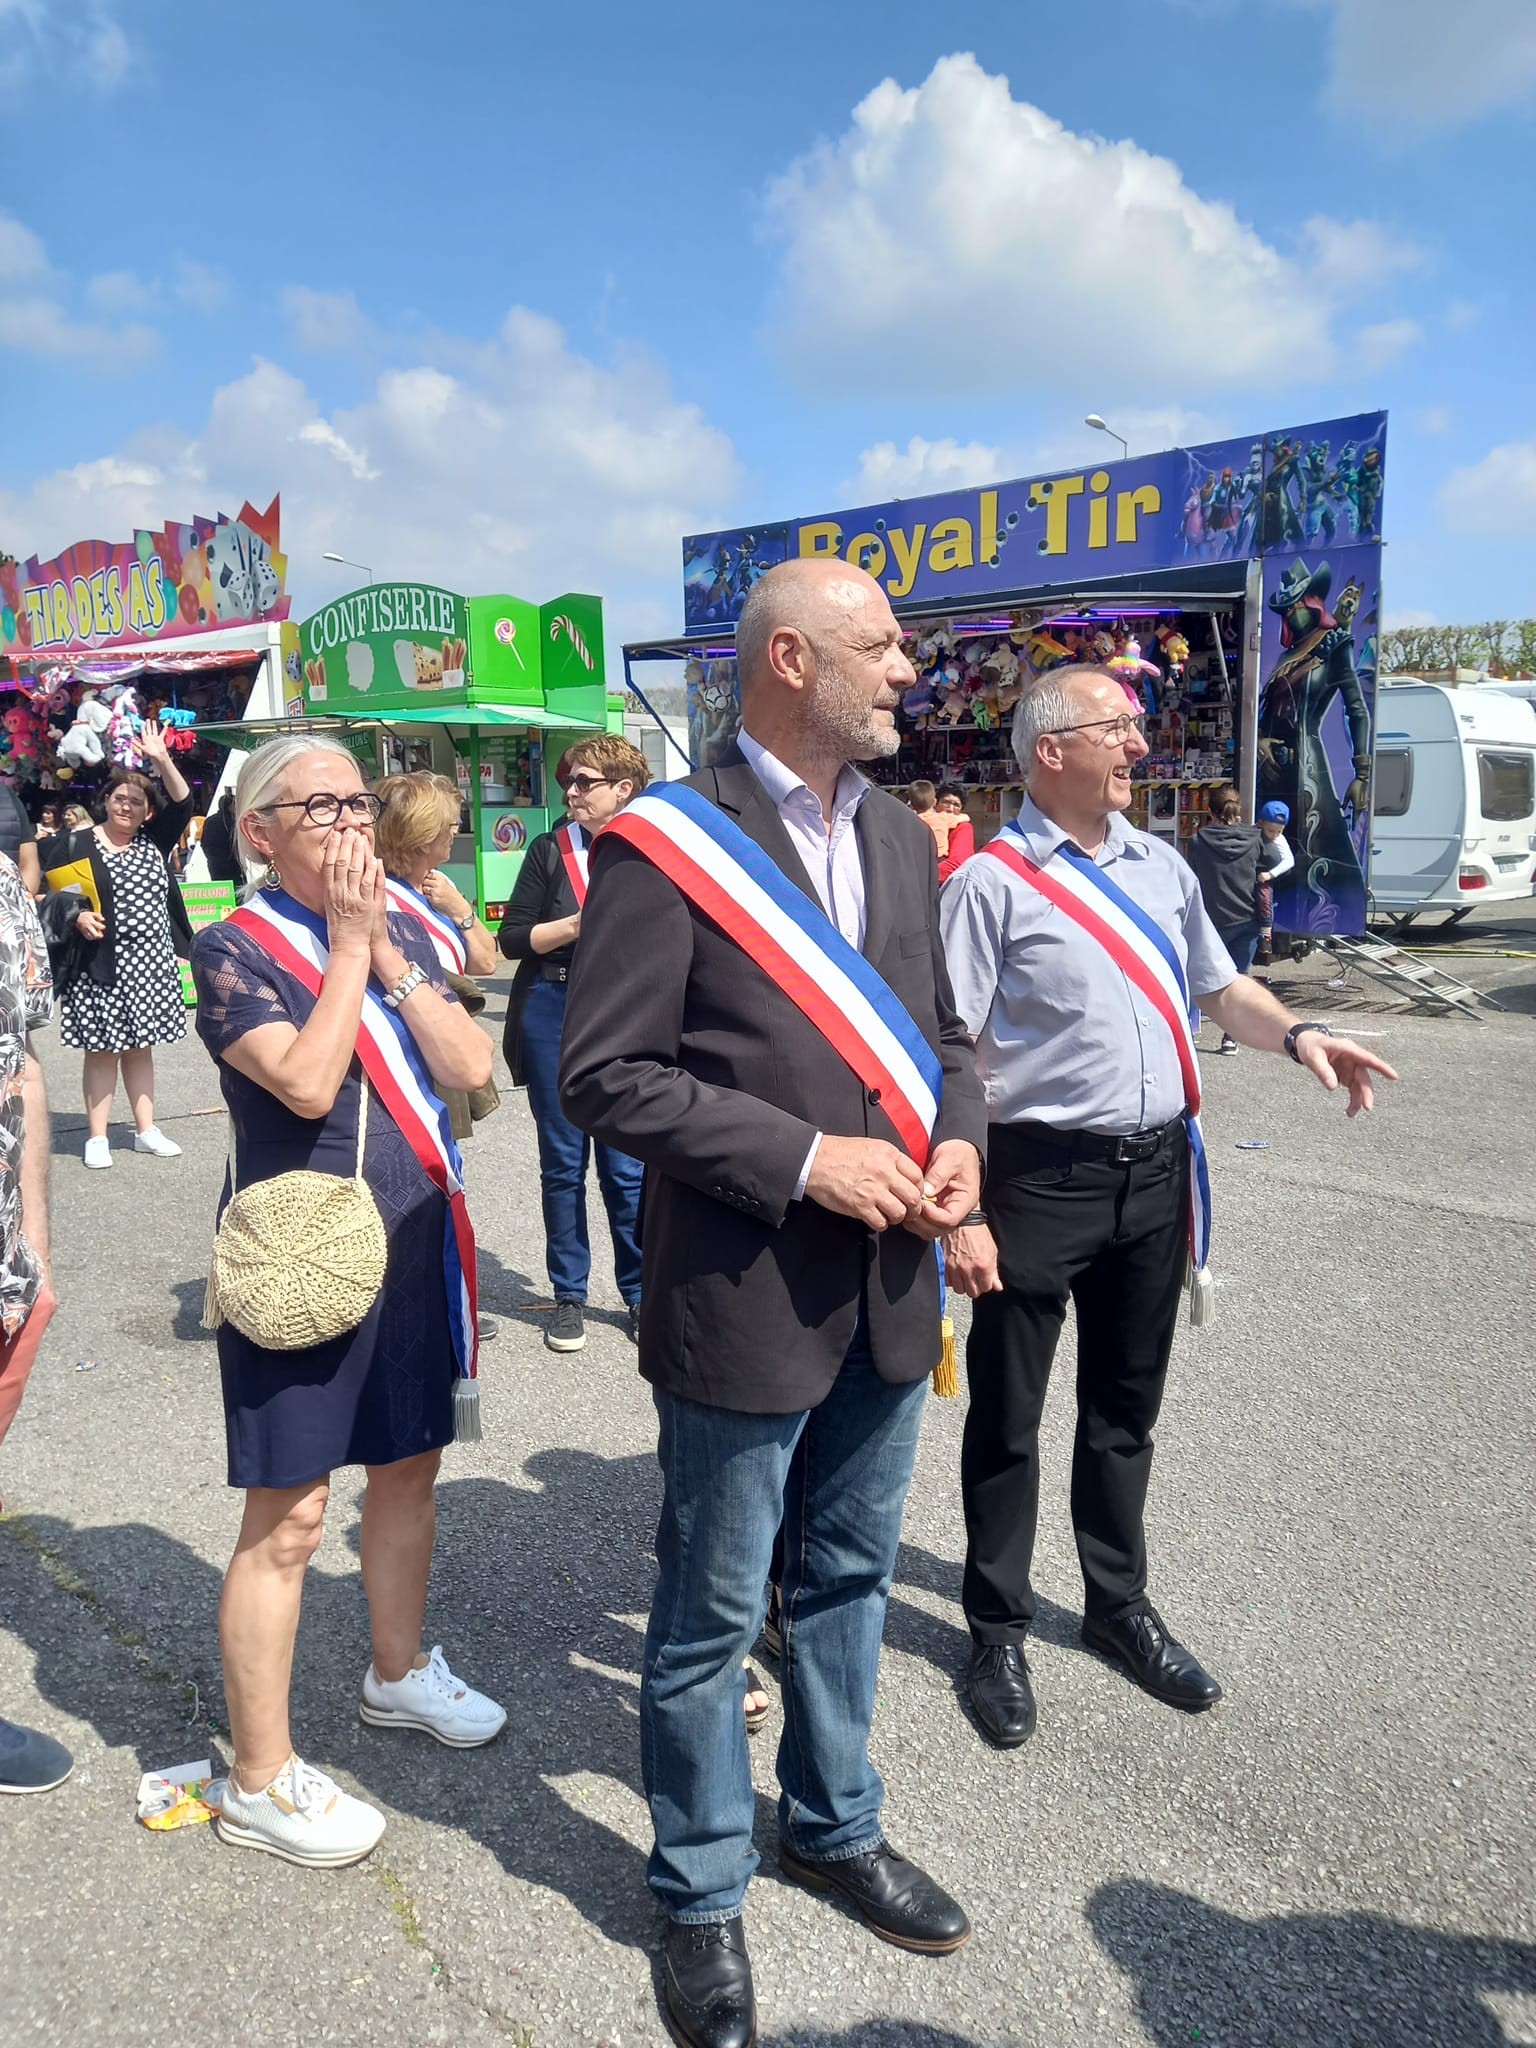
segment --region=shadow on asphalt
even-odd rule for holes
[[[1486,1995],[1536,1995],[1536,1946],[1419,1928],[1368,1913],[1290,1915],[1249,1921],[1158,1883],[1127,1879],[1104,1885],[1089,1898],[1086,1915],[1097,1940],[1134,1985],[1137,2014],[1156,2048],[1185,2048],[1192,2040],[1244,2044],[1244,2048],[1290,2048],[1305,2042],[1433,2043],[1445,2048],[1506,2048],[1511,2039],[1485,2002]]]

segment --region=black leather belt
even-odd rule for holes
[[[570,970],[568,965],[543,964],[540,970],[541,976],[545,981],[558,984],[565,984],[568,980]]]
[[[1161,1128],[1119,1136],[1081,1131],[1068,1131],[1037,1123],[1017,1123],[992,1126],[989,1132],[989,1157],[995,1154],[1000,1139],[1004,1150],[1010,1141],[1041,1145],[1083,1159],[1123,1165],[1148,1161],[1176,1136],[1181,1142],[1185,1135],[1185,1117],[1180,1115]]]

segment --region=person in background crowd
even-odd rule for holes
[[[1252,966],[1260,935],[1259,892],[1262,867],[1269,856],[1268,843],[1259,824],[1243,824],[1241,798],[1233,785],[1220,785],[1210,793],[1209,806],[1211,821],[1195,834],[1188,847],[1188,859],[1198,881],[1204,907],[1238,974],[1246,974]],[[1224,1031],[1216,1051],[1224,1055],[1235,1055],[1239,1049],[1236,1039]]]
[[[1077,1415],[1070,1502],[1085,1592],[1082,1637],[1157,1699],[1192,1712],[1216,1703],[1223,1688],[1170,1632],[1149,1597],[1144,1515],[1159,1411],[1199,1208],[1198,1084],[1188,1010],[1190,1000],[1248,1045],[1295,1059],[1327,1090],[1347,1089],[1350,1116],[1371,1108],[1375,1076],[1396,1077],[1377,1056],[1291,1014],[1259,983],[1235,974],[1188,867],[1165,842],[1126,823],[1134,772],[1149,748],[1119,680],[1094,666],[1049,671],[1018,702],[1011,739],[1027,790],[1019,815],[944,891],[940,921],[958,1009],[973,1034],[988,1111],[988,1174],[980,1212],[944,1239],[948,1280],[975,1303],[967,1360],[970,1396],[960,1470],[968,1544],[961,1596],[972,1639],[967,1692],[981,1730],[1001,1749],[1025,1743],[1037,1721],[1024,1644],[1036,1612],[1031,1570],[1038,1510],[1038,1428],[1068,1299],[1077,1314]]]
[[[961,784],[948,782],[938,788],[935,815],[950,822],[947,844],[941,851],[939,861],[939,879],[942,886],[975,852],[974,826],[966,813],[966,792]]]
[[[30,1034],[48,1022],[53,1009],[47,954],[32,897],[14,861],[0,855],[0,1446],[14,1418],[43,1336],[56,1307],[52,1290],[47,1200],[49,1141],[47,1098],[41,1068],[31,1048]],[[47,1792],[65,1781],[74,1765],[67,1749],[54,1738],[0,1717],[0,1794]]]
[[[71,802],[64,806],[62,817],[62,827],[65,832],[71,832],[89,828],[94,822],[90,811],[83,803]]]
[[[813,981],[831,949],[861,954],[908,1042],[919,1040],[939,1104],[925,1167],[911,1157],[889,1112],[771,970],[748,923],[739,941],[618,828],[597,840],[560,1068],[565,1111],[600,1141],[630,1149],[646,1161],[645,1291],[638,1363],[655,1391],[663,1494],[641,1696],[642,1769],[655,1837],[648,1878],[666,1916],[663,1995],[669,2029],[686,2048],[744,2048],[759,2037],[742,1910],[753,1867],[754,1794],[743,1720],[744,1658],[762,1624],[771,1546],[782,1519],[784,1734],[778,1751],[780,1873],[848,1903],[881,1939],[931,1955],[958,1949],[971,1933],[963,1908],[886,1840],[882,1784],[868,1754],[883,1622],[929,1374],[940,1352],[937,1234],[971,1212],[979,1182],[983,1113],[968,1038],[953,1011],[936,933],[933,843],[903,808],[851,765],[896,752],[895,706],[914,677],[884,588],[844,561],[802,560],[769,569],[748,594],[736,632],[743,718],[738,747],[685,785],[721,837],[702,851],[717,890],[761,864],[811,949],[795,963]]]
[[[50,869],[88,862],[100,908],[81,910],[76,929],[90,944],[83,969],[61,994],[61,1043],[84,1052],[84,1091],[88,1128],[84,1157],[87,1168],[106,1169],[114,1164],[107,1132],[120,1067],[135,1126],[133,1151],[163,1158],[179,1157],[181,1150],[155,1123],[153,1047],[185,1036],[185,1009],[176,955],[190,951],[191,930],[179,891],[166,864],[191,812],[191,791],[168,751],[157,722],[146,720],[139,741],[146,759],[159,777],[159,787],[146,772],[115,768],[107,786],[102,824],[57,838],[50,847]]]
[[[265,1349],[225,1320],[217,1328],[231,1486],[245,1489],[245,1507],[219,1610],[220,1639],[235,1761],[215,1800],[220,1839],[318,1868],[362,1859],[383,1834],[384,1817],[294,1753],[289,1724],[290,1677],[306,1567],[321,1539],[331,1471],[347,1464],[366,1468],[360,1547],[374,1658],[362,1682],[361,1717],[372,1725],[420,1730],[453,1747],[479,1747],[500,1733],[505,1711],[455,1677],[438,1648],[423,1649],[422,1630],[435,1531],[434,1487],[443,1447],[454,1438],[459,1345],[471,1342],[458,1278],[446,1272],[448,1201],[363,1064],[364,1038],[386,1032],[418,1089],[481,1086],[490,1075],[493,1048],[441,982],[432,949],[415,918],[389,910],[384,871],[372,848],[378,799],[365,790],[355,758],[334,740],[300,735],[269,740],[245,758],[236,791],[238,844],[250,873],[261,873],[262,924],[315,947],[322,979],[316,994],[239,923],[224,921],[198,933],[193,949],[198,1034],[216,1062],[231,1120],[233,1182],[241,1188],[302,1168],[352,1175],[363,1135],[362,1177],[385,1220],[389,1254],[382,1290],[356,1329],[308,1349]],[[388,1003],[405,1031],[399,1044],[379,1005]]]
[[[518,964],[508,1008],[503,1048],[516,1086],[526,1085],[538,1137],[547,1268],[556,1308],[544,1342],[557,1353],[578,1352],[586,1343],[584,1312],[591,1269],[585,1179],[594,1144],[565,1114],[559,1101],[558,1074],[569,978],[581,930],[589,848],[604,826],[649,782],[649,767],[640,751],[617,735],[601,735],[570,747],[556,769],[568,812],[565,824],[536,838],[527,851],[498,933],[500,951]],[[609,1222],[617,1287],[625,1305],[627,1334],[638,1342],[642,1272],[637,1230],[643,1169],[636,1160],[600,1139],[595,1147],[597,1177]],[[629,941],[644,950],[644,934],[636,930]]]
[[[388,876],[404,888],[393,896],[395,907],[412,912],[426,931],[443,966],[470,977],[493,974],[499,958],[495,938],[479,918],[475,907],[438,868],[447,858],[459,829],[462,801],[455,783],[443,775],[420,771],[387,777],[378,788],[383,807],[375,833],[375,844]]]
[[[236,842],[234,809],[235,795],[233,786],[226,788],[205,820],[201,841],[201,846],[210,882],[240,884],[245,877]]]
[[[27,890],[35,897],[42,893],[43,884],[38,852],[37,829],[20,798],[8,784],[0,782],[0,852],[17,866]]]
[[[1273,884],[1295,866],[1294,854],[1284,833],[1291,815],[1289,808],[1283,801],[1271,800],[1261,807],[1258,820],[1268,851],[1261,866],[1258,894],[1259,941],[1254,957],[1254,965],[1270,966],[1273,959],[1272,945],[1274,909]]]
[[[38,807],[36,826],[37,843],[41,846],[63,829],[63,801],[56,795],[51,794],[43,797]]]

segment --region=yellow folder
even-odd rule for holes
[[[47,869],[45,878],[50,888],[58,893],[71,888],[79,888],[92,911],[100,913],[102,907],[91,862],[87,856],[63,866]]]

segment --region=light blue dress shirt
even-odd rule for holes
[[[941,892],[941,929],[957,1008],[977,1042],[977,1062],[992,1123],[1036,1122],[1062,1129],[1118,1135],[1159,1128],[1186,1107],[1179,1063],[1168,1027],[1095,939],[1000,862],[982,853],[959,869]],[[1193,872],[1172,845],[1134,829],[1117,814],[1095,859],[1115,883],[1169,936],[1183,961],[1191,994],[1197,998],[1217,992],[1235,979],[1236,969],[1205,912]],[[1045,870],[1069,836],[1026,797],[1017,822],[1029,857]]]

